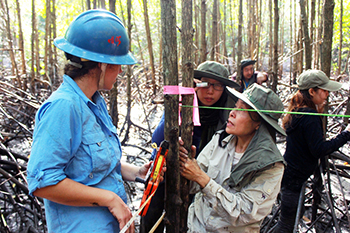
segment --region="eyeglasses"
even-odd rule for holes
[[[221,83],[216,83],[204,82],[200,82],[202,83],[198,83],[197,82],[196,87],[209,88],[211,87],[209,86],[213,86],[214,90],[221,91],[224,89],[225,85]]]

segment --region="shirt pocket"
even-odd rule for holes
[[[109,143],[107,139],[103,133],[99,133],[91,133],[83,135],[82,139],[82,143],[86,149],[86,150],[88,154],[91,159],[92,167],[92,172],[98,172],[107,171],[111,165],[112,161],[111,149],[109,147]]]
[[[220,171],[219,169],[213,166],[209,166],[208,168],[207,175],[212,179],[216,181]]]

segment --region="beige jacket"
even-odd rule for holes
[[[197,183],[191,183],[191,193],[198,192],[195,196],[194,202],[190,205],[188,215],[188,232],[196,232],[200,233],[211,232],[259,232],[261,222],[270,212],[280,190],[280,185],[284,170],[284,166],[282,162],[274,163],[247,176],[243,181],[244,185],[238,185],[232,188],[228,184],[232,169],[232,164],[235,153],[235,137],[232,135],[227,136],[222,142],[223,148],[218,145],[220,134],[217,133],[199,155],[197,161],[203,171],[205,171],[211,179],[205,188],[201,189]],[[249,178],[249,182],[245,181]]]

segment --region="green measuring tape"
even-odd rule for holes
[[[320,113],[302,112],[291,112],[272,110],[264,110],[246,109],[231,108],[225,107],[216,107],[202,106],[198,106],[198,108],[217,109],[228,110],[249,111],[256,112],[269,113],[273,113],[290,114],[307,115],[320,116],[339,117],[341,117],[350,118],[350,115],[329,114],[325,113]],[[194,106],[188,105],[182,105],[182,107],[185,107],[194,108]]]

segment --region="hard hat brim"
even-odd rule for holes
[[[137,63],[138,61],[130,51],[127,54],[123,55],[113,56],[111,55],[101,54],[86,50],[78,47],[70,43],[63,37],[59,37],[54,40],[54,45],[58,48],[64,51],[77,57],[78,57],[93,61],[98,62],[109,64],[124,65],[132,65]]]

